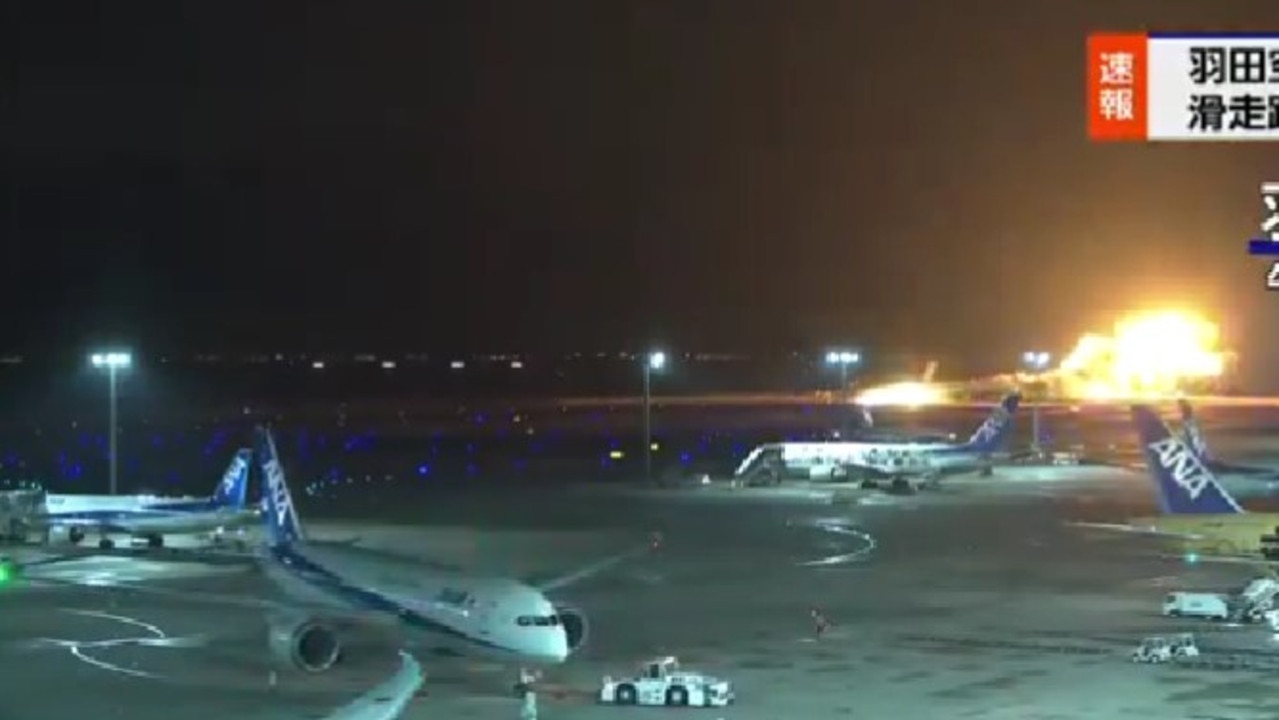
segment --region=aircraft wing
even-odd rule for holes
[[[46,576],[39,574],[40,568],[84,557],[63,557],[18,565],[21,578],[42,585],[93,591],[105,591],[135,593],[139,595],[169,598],[181,601],[223,607],[231,607],[288,614],[301,613],[325,618],[338,624],[388,627],[394,624],[394,618],[383,613],[334,608],[326,605],[313,605],[290,600],[278,600],[261,596],[225,594],[178,587],[168,587],[146,581],[113,581],[101,579],[88,572],[83,579]]]
[[[654,533],[649,541],[613,555],[605,557],[555,577],[538,579],[529,579],[525,581],[544,592],[550,593],[570,586],[587,579],[627,561],[653,552],[660,548],[662,540],[660,533]]]
[[[399,669],[392,677],[361,695],[357,699],[325,716],[321,720],[393,720],[400,717],[425,681],[425,674],[419,662],[407,652],[400,651],[401,664]]]
[[[1141,526],[1119,523],[1066,522],[1067,526],[1141,535],[1156,537],[1163,537],[1194,540],[1203,539],[1203,535],[1195,533],[1182,533],[1166,531],[1150,526]]]

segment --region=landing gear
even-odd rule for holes
[[[105,550],[109,550],[113,549],[115,545],[113,541],[109,538],[103,537],[98,541],[98,545],[99,549]]]
[[[890,493],[896,495],[912,495],[917,492],[917,488],[908,479],[899,477],[893,479],[889,488]]]
[[[164,537],[161,535],[151,535],[146,538],[148,548],[153,549],[159,549],[164,547]]]
[[[73,526],[68,529],[68,540],[73,545],[77,545],[85,539],[85,531],[79,527]]]

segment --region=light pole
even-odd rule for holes
[[[1022,356],[1022,364],[1028,370],[1035,373],[1041,373],[1049,367],[1051,356],[1047,351],[1025,351]],[[1041,398],[1035,398],[1032,404],[1032,437],[1031,450],[1033,454],[1038,455],[1043,451],[1040,441],[1040,410]]]
[[[108,376],[109,392],[109,421],[108,450],[110,495],[117,494],[117,378],[119,372],[129,369],[132,363],[131,353],[119,351],[92,353],[89,361],[95,369],[105,370]]]
[[[843,408],[840,412],[840,418],[841,438],[847,439],[849,435],[847,422],[849,413],[850,397],[848,377],[849,367],[858,364],[861,358],[859,353],[846,350],[832,350],[827,352],[825,359],[826,365],[838,367],[840,375],[840,391]]]
[[[651,376],[654,371],[660,372],[665,367],[667,358],[665,353],[661,351],[651,351],[644,356],[643,363],[643,396],[642,400],[643,412],[644,468],[645,482],[651,481],[652,457],[651,406]]]

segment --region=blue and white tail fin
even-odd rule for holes
[[[967,442],[961,446],[964,450],[983,453],[993,452],[1001,448],[1008,436],[1012,426],[1013,417],[1019,405],[1021,398],[1020,393],[1013,392],[1003,398],[1000,404],[994,408],[991,414],[977,429]]]
[[[1212,458],[1202,433],[1192,407],[1188,401],[1183,398],[1178,400],[1178,404],[1182,419],[1182,440],[1195,454],[1199,458],[1207,463],[1211,462]]]
[[[236,452],[211,497],[213,504],[218,507],[241,509],[245,508],[250,471],[252,452],[250,448],[241,448]]]
[[[1244,511],[1193,451],[1173,434],[1151,406],[1134,404],[1131,409],[1133,421],[1137,428],[1147,466],[1156,484],[1156,489],[1163,512],[1173,514],[1238,514]]]
[[[268,544],[272,547],[286,546],[304,540],[301,524],[289,491],[273,438],[269,430],[260,426],[255,429],[255,443],[262,473],[262,491],[265,502],[264,519]]]

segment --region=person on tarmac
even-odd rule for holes
[[[814,639],[820,640],[830,627],[830,622],[819,608],[813,607],[810,611],[810,616],[814,626]]]

